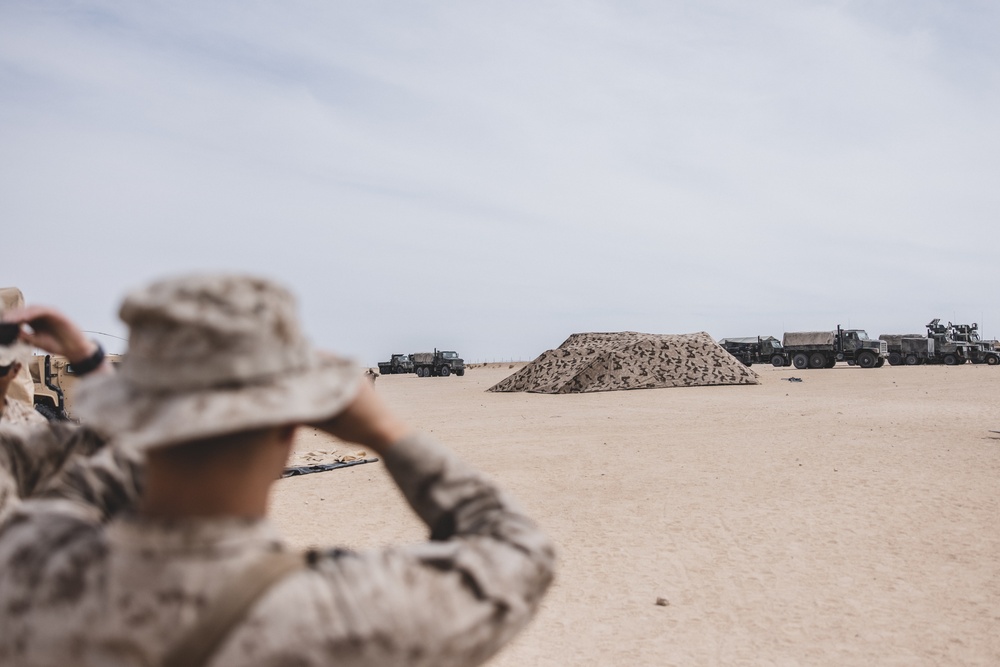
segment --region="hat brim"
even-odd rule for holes
[[[269,379],[265,382],[181,392],[143,390],[128,381],[120,374],[95,376],[81,382],[75,410],[84,422],[122,446],[145,450],[243,431],[287,424],[305,424],[329,419],[344,409],[357,394],[362,377],[359,368],[344,359],[326,357],[318,360],[307,370]]]

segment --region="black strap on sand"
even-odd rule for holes
[[[328,471],[372,462],[376,462],[380,459],[374,458],[360,459],[349,461],[344,461],[287,467],[284,470],[281,476],[283,478]]]
[[[200,667],[205,666],[232,631],[246,616],[257,601],[275,584],[291,573],[306,566],[307,558],[303,552],[276,552],[268,554],[254,563],[241,574],[228,582],[194,627],[181,637],[166,654],[161,662],[161,667]]]

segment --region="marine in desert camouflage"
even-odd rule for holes
[[[290,293],[266,281],[236,276],[195,276],[158,283],[130,295],[120,311],[130,327],[130,347],[119,373],[81,382],[78,407],[84,420],[113,443],[56,463],[16,464],[55,435],[57,443],[81,431],[65,424],[0,435],[4,450],[15,453],[14,479],[26,468],[50,471],[25,485],[0,529],[0,665],[195,665],[182,658],[234,594],[255,584],[259,564],[282,561],[295,565],[246,602],[207,655],[213,665],[480,665],[531,619],[553,577],[553,548],[546,536],[497,488],[426,435],[413,432],[389,415],[359,369],[343,360],[316,354],[299,332]],[[284,468],[295,424],[306,423],[376,451],[430,534],[429,542],[356,553],[334,547],[295,554],[266,517],[266,491]]]
[[[33,404],[33,384],[29,373],[30,347],[19,342],[17,325],[8,324],[4,334],[5,338],[0,340],[0,426],[8,426],[40,423],[44,421],[43,417],[35,411]],[[0,288],[0,323],[5,311],[20,309],[24,304],[22,292],[16,287]],[[11,340],[6,339],[7,332],[11,335]]]

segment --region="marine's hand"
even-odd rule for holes
[[[10,311],[4,315],[4,320],[29,325],[30,331],[22,328],[21,339],[27,343],[51,353],[65,356],[71,364],[82,361],[90,357],[96,351],[96,343],[86,337],[80,329],[62,313],[52,308],[43,306],[29,306],[24,308]]]
[[[312,424],[316,427],[346,441],[360,444],[381,453],[410,433],[412,429],[392,414],[382,400],[376,393],[370,382],[362,381],[357,395],[345,409],[331,419],[321,423]]]

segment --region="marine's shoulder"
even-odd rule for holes
[[[104,558],[107,550],[103,528],[95,514],[68,501],[54,499],[50,500],[34,500],[22,503],[0,528],[0,581],[42,582],[60,574],[56,571],[71,566],[79,569],[88,567],[93,561]]]
[[[46,423],[46,419],[39,413],[35,410],[33,405],[20,400],[5,397],[0,407],[0,424],[7,426],[21,426],[42,425]]]

